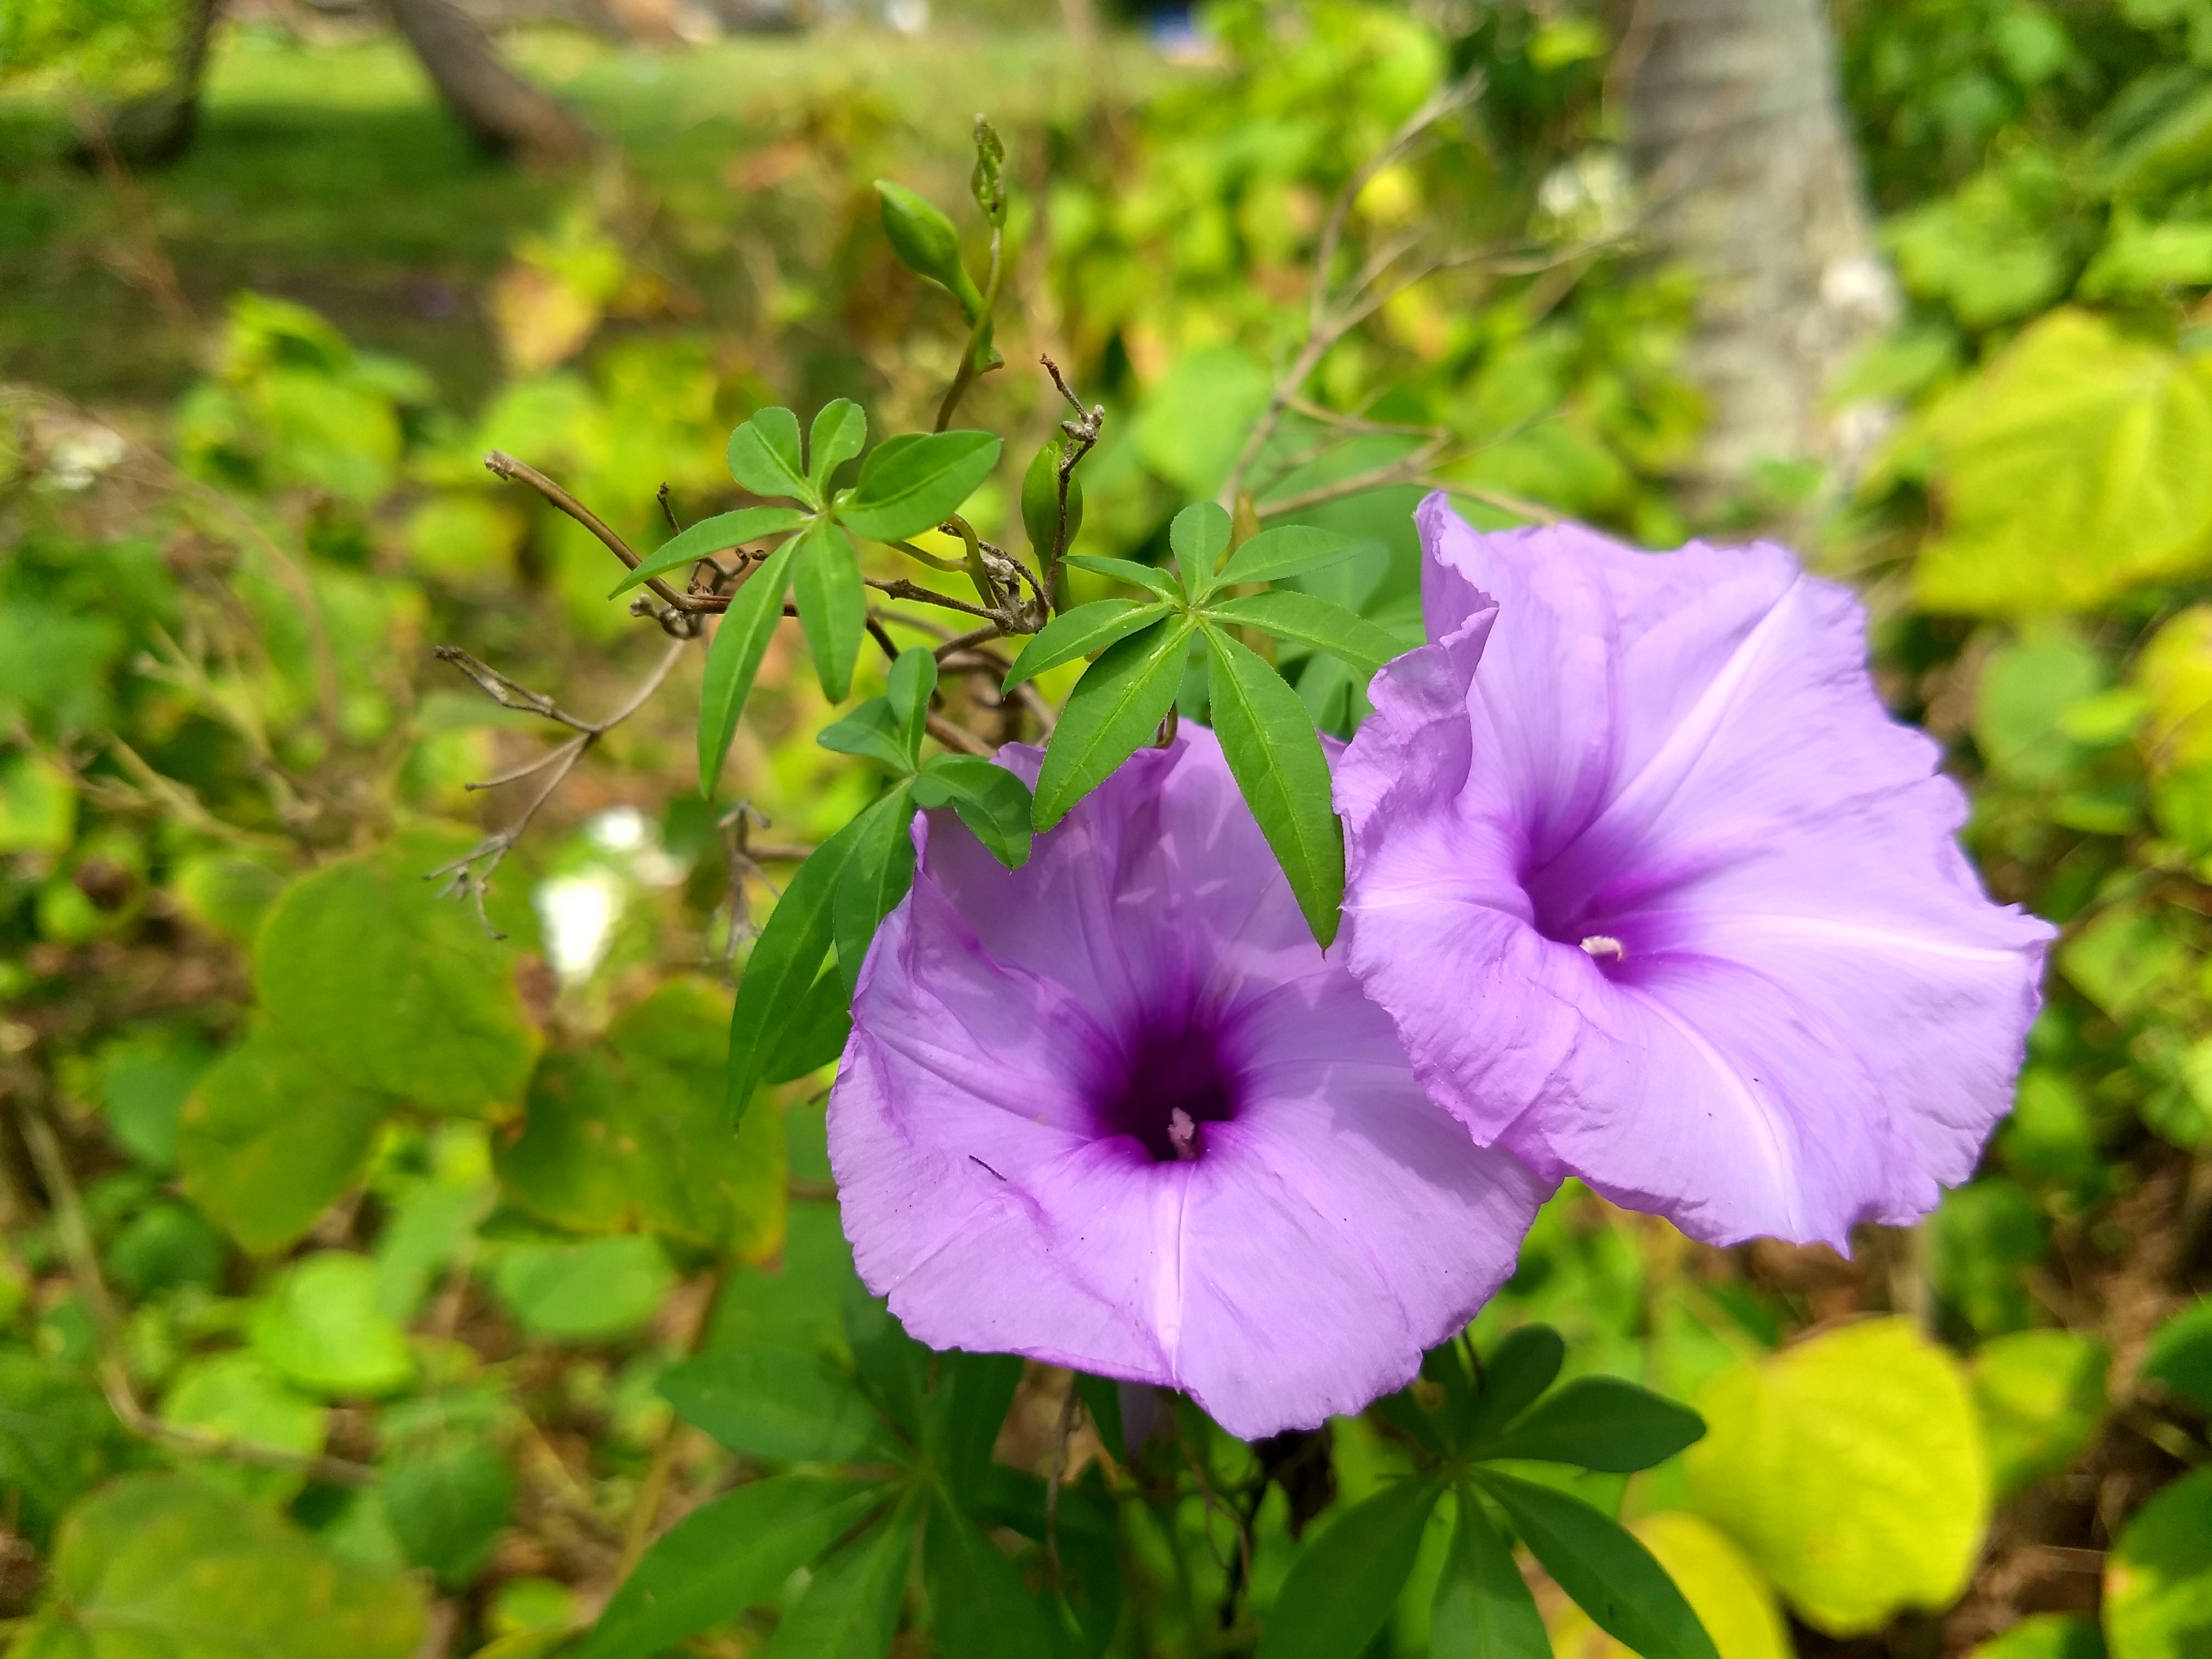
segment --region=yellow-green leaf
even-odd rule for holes
[[[1710,1431],[1685,1457],[1694,1509],[1734,1537],[1811,1626],[1834,1636],[1858,1635],[1878,1628],[1900,1610],[1944,1607],[1966,1587],[1987,1524],[1991,1499],[1987,1462],[1966,1376],[1958,1362],[1900,1318],[1852,1324],[1714,1379],[1697,1401]]]
[[[1928,609],[1977,615],[2088,610],[2141,582],[2187,577],[2212,566],[2212,365],[2119,332],[2106,321],[2064,308],[2040,319],[1982,374],[1948,396],[1927,416],[1926,432],[1936,458],[1933,484],[1942,529],[1924,547],[1915,577],[1917,599]]]

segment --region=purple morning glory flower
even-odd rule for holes
[[[2051,927],[1987,898],[1954,838],[1967,809],[1930,739],[1890,720],[1866,672],[1863,611],[1847,589],[1805,575],[1790,553],[1771,544],[1646,555],[1572,526],[1478,534],[1433,495],[1419,508],[1428,644],[1385,668],[1371,691],[1376,708],[1335,773],[1349,838],[1346,936],[1351,968],[1393,1018],[1422,1084],[1483,1143],[1509,1148],[1548,1180],[1576,1175],[1616,1203],[1667,1215],[1695,1237],[1722,1243],[1763,1235],[1844,1245],[1855,1222],[1908,1223],[1972,1171],[1986,1133],[2008,1108]]]
[[[830,1149],[859,1273],[919,1340],[939,1347],[1012,1352],[1113,1377],[1184,1389],[1231,1432],[1253,1438],[1357,1409],[1413,1376],[1421,1352],[1461,1327],[1506,1277],[1544,1189],[1510,1154],[1478,1147],[1424,1096],[1389,1024],[1345,968],[1322,957],[1209,732],[1188,726],[1169,749],[1141,750],[1006,872],[950,813],[927,816],[915,887],[879,932],[860,978],[853,1032],[829,1107]],[[1033,779],[1041,752],[1009,748],[1005,763]]]

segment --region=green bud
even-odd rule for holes
[[[1005,157],[1004,145],[988,118],[979,112],[975,123],[975,165],[971,178],[971,191],[988,222],[995,226],[1004,225],[1007,200],[1000,176]]]
[[[1064,447],[1064,441],[1057,436],[1041,448],[1026,471],[1021,491],[1020,508],[1024,526],[1041,561],[1052,553],[1058,514],[1058,467]],[[1083,517],[1083,491],[1079,476],[1072,476],[1069,480],[1067,540],[1072,547]]]
[[[957,234],[949,218],[920,194],[885,179],[874,184],[880,199],[883,221],[890,242],[902,262],[913,272],[941,286],[954,295],[971,325],[981,314],[982,298],[961,262]]]

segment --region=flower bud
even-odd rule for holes
[[[1042,447],[1027,469],[1021,489],[1020,508],[1024,526],[1040,559],[1048,558],[1053,550],[1058,513],[1058,468],[1065,444],[1056,436]],[[1083,516],[1083,492],[1079,477],[1070,476],[1067,501],[1067,542],[1072,547]]]
[[[981,297],[961,262],[957,233],[949,218],[927,199],[913,191],[887,180],[877,180],[875,186],[879,197],[884,228],[899,258],[909,270],[947,289],[958,301],[971,324],[981,314]]]

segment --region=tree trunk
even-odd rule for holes
[[[116,160],[131,166],[160,165],[178,159],[188,149],[196,131],[204,67],[222,0],[190,0],[171,81],[158,90],[124,103],[106,119],[105,138]]]
[[[496,152],[534,163],[562,163],[580,159],[589,151],[589,137],[584,126],[557,101],[514,72],[500,59],[483,30],[449,0],[388,0],[391,12],[448,107],[477,141]]]
[[[1686,368],[1707,397],[1711,420],[1690,494],[1692,507],[1709,510],[1741,496],[1762,461],[1811,459],[1850,467],[1854,422],[1835,419],[1823,395],[1837,368],[1894,316],[1894,284],[1875,250],[1861,178],[1843,110],[1829,21],[1822,0],[1627,0],[1613,76],[1626,83],[1632,161],[1644,193],[1651,235],[1660,252],[1686,265],[1700,282],[1698,321]]]

